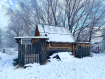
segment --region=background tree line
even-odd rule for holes
[[[88,37],[87,39],[86,37],[86,41],[91,42],[92,36],[92,34],[96,31],[102,26],[105,24],[105,8],[104,0],[17,0],[18,2],[18,8],[8,8],[6,15],[9,16],[10,20],[9,25],[8,23],[8,28],[6,32],[6,38],[4,39],[8,39],[9,43],[8,45],[11,46],[16,42],[14,41],[13,41],[15,36],[30,36],[34,35],[35,28],[36,24],[46,24],[59,26],[68,27],[68,28],[73,35],[75,37],[76,41],[81,41],[82,38],[79,36],[82,34]],[[82,31],[86,28],[89,28],[88,34],[86,34]],[[99,27],[98,29],[94,30],[94,27],[97,27],[95,26]]]

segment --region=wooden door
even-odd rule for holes
[[[39,42],[34,42],[32,46],[32,53],[35,54],[39,54],[41,51],[41,43]]]
[[[41,43],[39,42],[35,42],[33,45],[29,44],[25,44],[25,53],[24,60],[24,64],[35,63],[39,63],[40,54],[39,54],[41,51]]]

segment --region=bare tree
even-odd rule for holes
[[[92,35],[94,32],[94,27],[97,27],[95,26],[99,27],[98,30],[105,22],[104,17],[105,19],[105,9],[104,8],[105,6],[100,6],[104,3],[101,1],[96,1],[98,2],[94,2],[92,6],[92,10],[91,10],[89,18],[90,22],[90,26],[89,37],[89,41],[90,43],[93,36]],[[96,30],[95,29],[95,31],[96,31]]]
[[[77,41],[79,40],[81,36],[80,36],[82,32],[85,28],[90,28],[88,34],[88,41],[90,42],[93,36],[94,31],[93,31],[95,26],[99,27],[100,28],[104,23],[104,18],[105,12],[104,7],[103,0],[61,0],[29,0],[25,1],[21,0],[18,0],[19,8],[21,9],[9,9],[7,14],[9,15],[11,19],[10,18],[9,30],[11,30],[15,32],[15,36],[17,36],[28,35],[28,36],[32,34],[32,30],[35,30],[35,25],[39,23],[47,24],[52,25],[50,24],[64,26],[64,27],[68,27],[69,29],[73,34],[73,36],[75,36]],[[14,27],[15,26],[17,27]]]
[[[62,21],[63,10],[60,8],[60,1],[58,0],[41,0],[42,5],[43,7],[41,9],[45,22],[44,24],[47,24],[45,23],[52,25],[50,24],[57,25],[61,25]]]
[[[0,48],[2,45],[2,30],[0,28]]]
[[[80,26],[78,22],[79,30],[77,28],[75,32],[75,28],[74,31],[73,35],[78,37],[76,38],[78,42],[78,40],[82,38],[80,38],[81,36],[80,35],[86,36],[87,35],[87,39],[90,43],[93,37],[94,39],[94,34],[93,36],[94,32],[95,32],[99,30],[101,26],[105,24],[105,19],[104,21],[105,16],[104,18],[105,14],[105,11],[103,1],[99,0],[94,0],[90,2],[92,3],[88,5],[84,12],[84,16],[81,16],[84,18],[82,20],[78,20],[80,21]],[[88,34],[84,33],[83,30],[86,28],[90,28],[88,30]],[[98,27],[98,29],[94,29],[94,27]],[[83,33],[85,34],[82,34]]]
[[[76,27],[76,22],[78,24],[83,17],[84,17],[84,13],[86,9],[89,4],[89,0],[88,1],[86,0],[65,0],[64,6],[66,7],[64,7],[67,18],[66,17],[67,21],[67,25],[68,23],[67,27],[68,26],[70,31],[73,32],[74,27]]]

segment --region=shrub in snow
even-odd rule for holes
[[[90,44],[90,51],[95,53],[99,53],[100,49],[99,44],[97,42],[95,43]]]
[[[14,61],[13,65],[15,66],[19,64],[18,58],[16,59],[14,59]]]

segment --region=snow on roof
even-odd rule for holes
[[[43,38],[48,39],[48,37],[38,36],[27,36],[25,37],[15,37],[15,39],[27,39],[38,38]]]
[[[40,34],[40,36],[45,36],[46,33],[47,37],[49,37],[49,40],[47,41],[52,42],[75,42],[74,38],[68,29],[64,27],[53,26],[47,25],[40,25],[39,23],[38,27]]]
[[[80,43],[85,44],[89,44],[91,42],[77,42],[78,44],[82,44]]]

